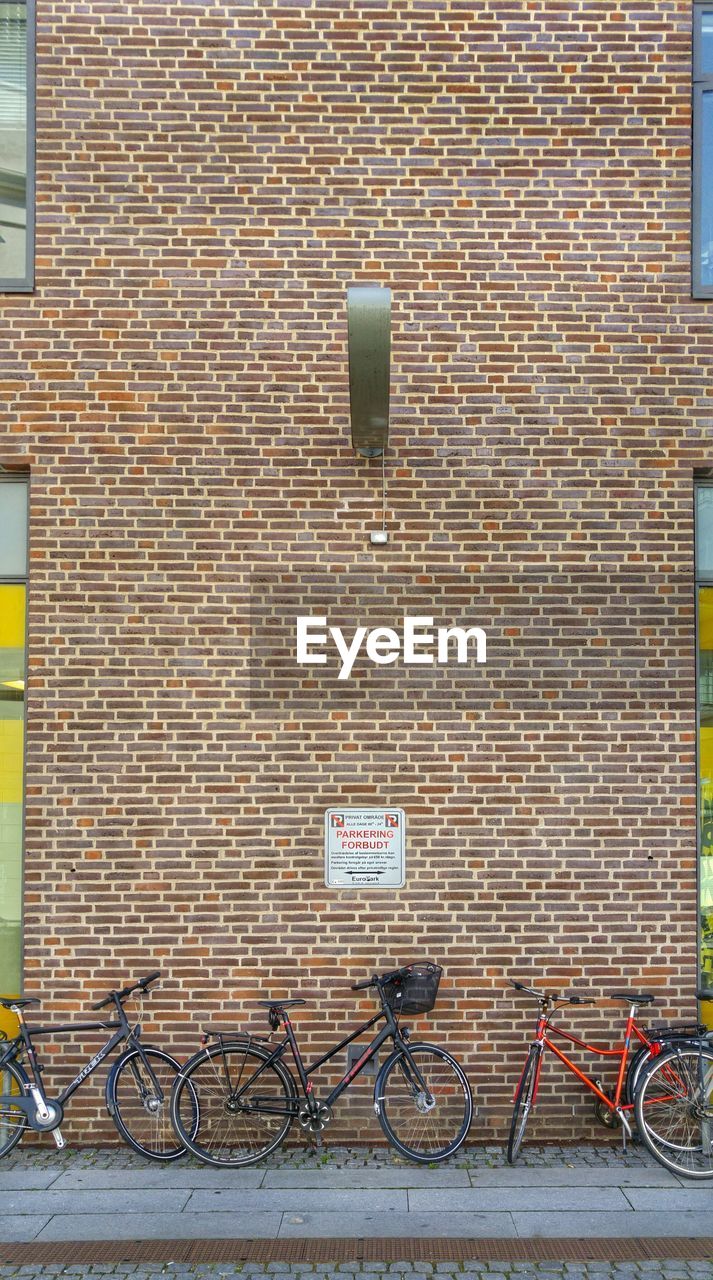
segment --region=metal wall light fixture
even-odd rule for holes
[[[388,538],[385,523],[386,494],[384,457],[389,431],[390,340],[391,290],[385,287],[369,285],[349,287],[347,298],[350,408],[352,444],[358,453],[367,458],[382,456],[382,528],[370,533],[370,542],[375,545],[387,544]]]
[[[373,457],[382,454],[388,441],[389,417],[390,349],[390,321],[391,289],[368,285],[349,287],[347,296],[350,408],[352,445],[364,457]]]

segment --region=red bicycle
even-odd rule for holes
[[[609,998],[625,1000],[629,1006],[622,1048],[610,1048],[592,1045],[551,1022],[555,1012],[567,1005],[595,1004],[595,1000],[576,995],[564,996],[540,991],[510,979],[510,985],[516,990],[532,995],[537,999],[539,1011],[535,1034],[514,1097],[514,1106],[507,1150],[508,1163],[514,1164],[520,1150],[531,1110],[536,1100],[545,1048],[549,1049],[561,1063],[596,1096],[595,1113],[599,1121],[609,1127],[621,1125],[624,1145],[633,1132],[626,1114],[633,1112],[636,1091],[643,1067],[658,1054],[662,1042],[682,1044],[691,1042],[705,1029],[695,1024],[663,1027],[647,1032],[636,1023],[638,1007],[652,1005],[656,998],[650,993],[615,992]],[[586,1074],[552,1041],[552,1034],[593,1054],[620,1059],[615,1089],[611,1095],[604,1090],[601,1080]],[[639,1049],[630,1057],[632,1037],[639,1041]]]

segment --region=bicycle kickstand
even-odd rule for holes
[[[66,1145],[66,1141],[63,1137],[59,1128],[52,1130],[52,1135],[58,1149],[63,1149]]]
[[[617,1114],[621,1125],[622,1143],[622,1152],[625,1156],[627,1152],[627,1141],[633,1137],[631,1128],[625,1115],[621,1109],[617,1107]]]

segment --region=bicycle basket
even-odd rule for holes
[[[435,1005],[439,984],[442,972],[442,968],[432,962],[425,961],[411,964],[404,967],[384,986],[383,993],[386,1001],[395,1015],[404,1014],[413,1015],[429,1012]]]

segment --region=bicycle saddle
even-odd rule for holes
[[[286,1009],[292,1006],[307,1004],[305,999],[297,998],[298,999],[282,1000],[278,999],[268,1000],[259,1000],[256,1002],[259,1006],[264,1007],[269,1009],[276,1008]]]
[[[0,1005],[9,1010],[12,1009],[13,1006],[23,1008],[30,1005],[42,1003],[36,998],[20,998],[0,997]]]
[[[614,999],[620,999],[624,1000],[628,1003],[633,1004],[646,1005],[654,1003],[656,999],[655,995],[648,993],[641,993],[637,994],[629,992],[620,992],[614,992],[609,994],[609,998]]]

